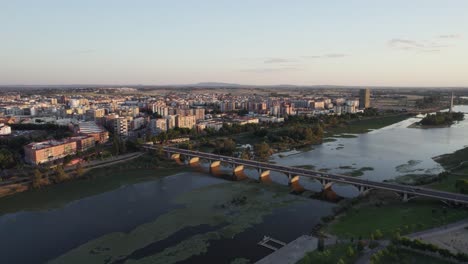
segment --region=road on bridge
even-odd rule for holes
[[[196,157],[214,160],[266,170],[270,170],[284,173],[288,175],[298,176],[340,183],[350,184],[358,187],[360,186],[370,188],[386,190],[392,191],[404,195],[425,197],[432,198],[455,203],[468,204],[468,195],[439,191],[426,188],[402,185],[390,183],[371,181],[343,175],[327,173],[300,168],[279,165],[256,161],[249,160],[203,152],[187,150],[166,146],[163,147],[164,151],[174,154],[176,153]],[[145,148],[153,149],[153,147],[149,146]]]

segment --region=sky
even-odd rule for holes
[[[174,0],[160,1],[82,0],[78,1],[50,0],[0,0],[0,85],[19,84],[145,84],[149,85],[188,84],[203,82],[219,82],[260,85],[292,84],[299,85],[415,86],[468,86],[468,0],[398,0],[386,1],[364,0],[293,0],[287,1],[265,0]]]

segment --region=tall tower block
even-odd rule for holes
[[[365,109],[370,107],[370,89],[361,89],[359,92],[359,108],[361,109]]]
[[[452,112],[453,108],[454,97],[454,93],[452,91],[450,105],[449,112]]]

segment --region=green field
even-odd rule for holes
[[[356,120],[350,121],[347,125],[330,128],[325,129],[327,130],[326,137],[348,137],[340,134],[359,134],[366,133],[372,130],[377,129],[394,124],[395,123],[402,121],[408,118],[408,115],[397,115],[393,116],[386,116],[368,119]]]
[[[428,187],[443,191],[453,192],[457,192],[460,191],[456,189],[455,184],[458,179],[468,179],[468,168],[465,168],[455,171],[456,174],[451,174],[446,178],[442,179],[440,182],[436,182],[429,185],[426,186]]]
[[[457,221],[468,217],[468,210],[446,207],[441,203],[437,201],[421,200],[413,200],[406,203],[395,201],[382,205],[369,204],[365,205],[358,205],[348,210],[344,215],[339,217],[328,226],[326,231],[332,234],[348,238],[369,237],[371,233],[378,229],[382,231],[385,237],[390,238],[396,230],[403,234],[407,234]]]
[[[455,184],[458,179],[468,179],[468,147],[449,154],[446,154],[436,158],[435,161],[442,165],[444,168],[450,172],[450,175],[438,182],[433,183],[427,186],[438,190],[453,192],[457,192],[459,191],[455,188]]]
[[[390,249],[383,252],[386,252],[378,254],[380,256],[376,262],[374,259],[374,264],[392,264],[396,263],[407,264],[445,264],[454,263],[447,260],[445,260],[432,256],[426,255],[409,250],[400,248],[390,247]]]
[[[308,253],[296,264],[313,264],[317,263],[324,264],[334,264],[339,263],[340,259],[344,262],[341,263],[348,263],[350,264],[355,262],[358,256],[357,252],[351,257],[347,255],[347,251],[350,246],[354,248],[352,244],[347,243],[345,244],[339,244],[326,247],[324,251],[322,252],[316,250]]]

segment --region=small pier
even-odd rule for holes
[[[263,246],[272,250],[275,251],[282,247],[286,245],[287,244],[283,242],[273,238],[267,236],[263,236],[265,237],[257,244]]]

